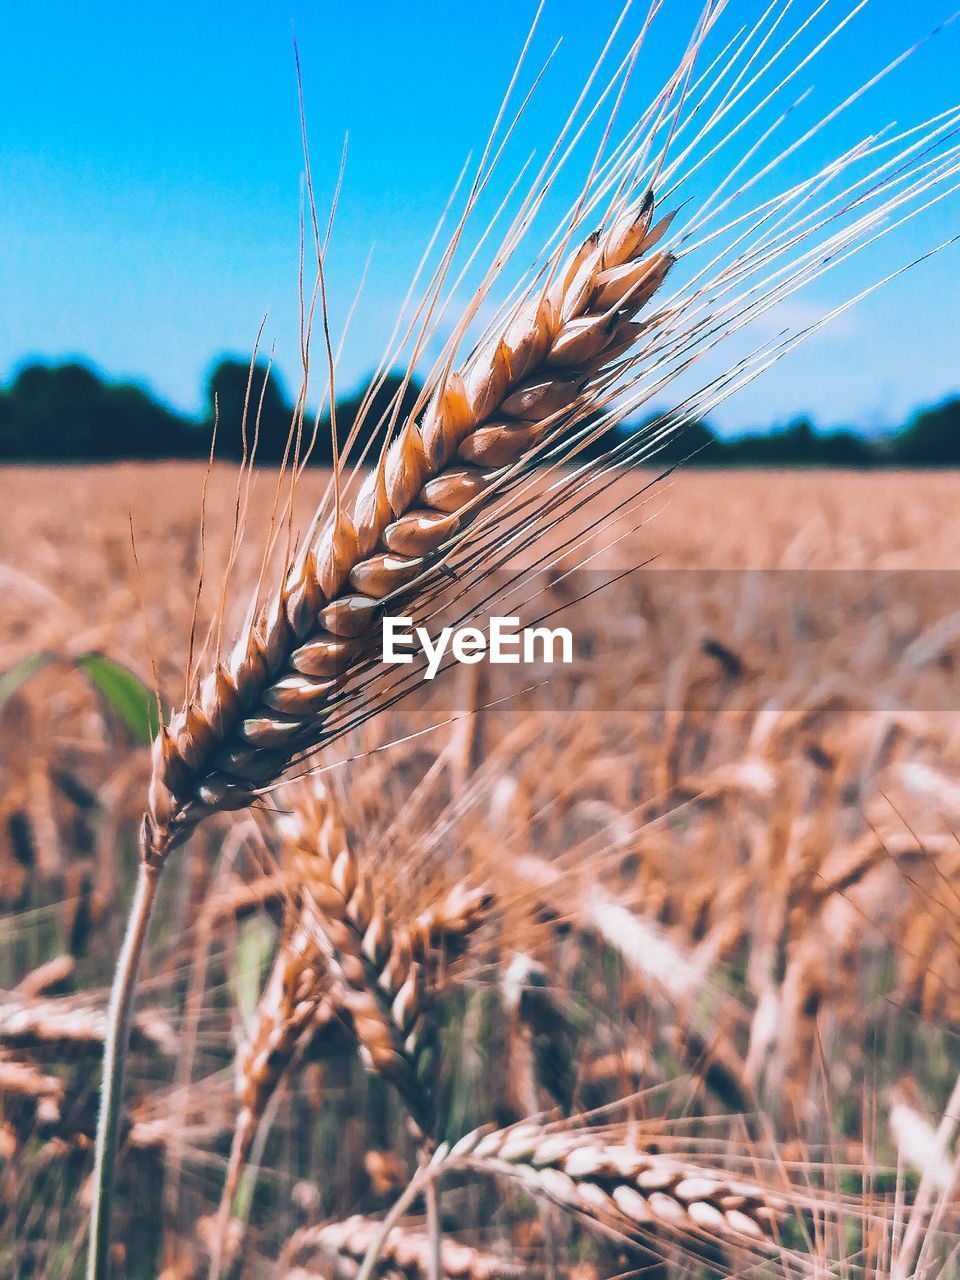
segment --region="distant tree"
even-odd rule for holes
[[[729,464],[749,466],[786,466],[809,465],[815,462],[818,440],[811,424],[807,419],[801,419],[770,431],[752,433],[727,441],[725,445],[726,460]]]
[[[290,431],[293,412],[276,371],[263,362],[257,362],[251,370],[249,361],[226,359],[216,364],[209,375],[207,386],[207,430],[213,425],[215,407],[217,418],[217,456],[237,459],[243,457],[245,436],[248,451],[252,449],[255,441],[257,457],[261,462],[276,463],[282,459]]]
[[[864,438],[847,431],[819,433],[808,419],[804,418],[769,432],[756,432],[725,441],[722,446],[722,463],[732,466],[815,467],[820,466],[861,468],[877,465],[881,454]]]
[[[84,364],[70,363],[58,366],[28,365],[20,371],[4,399],[4,409],[0,419],[0,437],[6,457],[25,459],[106,460],[117,458],[153,458],[183,454],[186,422],[156,402],[143,390],[130,384],[107,384]]]
[[[1,394],[0,399],[0,460],[15,459],[22,457],[20,437],[9,394]]]
[[[206,408],[199,422],[176,414],[135,384],[107,382],[85,364],[76,361],[57,366],[37,363],[23,367],[5,391],[0,390],[0,460],[67,461],[204,457],[208,452],[216,404],[218,416],[217,456],[237,460],[256,443],[257,461],[275,465],[282,460],[289,441],[293,409],[280,379],[262,360],[251,369],[248,361],[223,359],[213,367],[208,378]],[[877,441],[848,430],[822,433],[805,417],[772,431],[720,439],[705,421],[695,420],[667,433],[656,450],[637,459],[648,466],[821,466],[861,468],[894,464],[906,466],[960,466],[960,397],[917,414],[901,433]],[[387,423],[402,424],[414,411],[422,390],[421,382],[392,371],[374,393],[364,389],[336,404],[337,438],[342,451],[356,427],[350,457],[376,459]],[[633,460],[652,426],[660,433],[668,419],[656,414],[644,421],[603,429],[571,458],[574,465],[607,456]],[[309,448],[311,464],[329,465],[333,456],[329,410],[317,421],[307,414],[299,445],[301,458]],[[598,417],[579,428],[599,423]]]
[[[249,363],[228,359],[217,364],[210,374],[207,391],[207,428],[212,425],[215,401],[218,415],[217,456],[242,457],[244,406],[247,402],[246,432],[248,447],[252,446],[259,412],[257,456],[262,463],[278,463],[284,456],[294,412],[276,375],[272,370],[265,384],[267,365],[258,361],[251,375]],[[351,451],[354,457],[367,444],[380,423],[389,419],[399,401],[397,421],[402,423],[412,412],[421,390],[420,382],[395,372],[387,375],[383,383],[370,398],[364,412],[364,420]],[[317,420],[308,413],[305,418],[300,448],[303,455],[309,447],[311,464],[329,466],[333,458],[330,415],[328,410]],[[353,429],[367,393],[365,389],[345,399],[338,399],[336,407],[337,436],[341,450]]]
[[[935,467],[960,465],[960,396],[916,415],[896,440],[894,448],[894,459],[902,465]]]
[[[714,441],[713,433],[703,422],[695,421],[678,427],[661,438],[658,444],[653,445],[654,432],[660,437],[666,422],[665,415],[655,413],[637,422],[628,420],[616,427],[608,427],[578,451],[572,459],[574,466],[588,459],[598,459],[609,456],[613,462],[625,465],[636,464],[652,467],[667,467],[686,460],[695,454],[694,466],[702,461],[699,455],[703,446]],[[648,445],[652,451],[647,453]]]
[[[689,422],[679,424],[668,433],[649,460],[649,466],[669,466],[683,463],[694,466],[714,466],[721,460],[722,444],[707,423],[699,419],[694,419]],[[662,416],[653,416],[645,425],[647,429],[659,430],[663,425]]]
[[[881,464],[883,457],[882,450],[870,440],[849,430],[840,430],[824,434],[818,438],[818,465],[841,468],[860,469],[875,467]]]

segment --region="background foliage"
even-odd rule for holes
[[[224,358],[210,371],[204,412],[196,419],[172,411],[135,384],[108,382],[86,364],[27,364],[0,395],[0,461],[92,461],[202,458],[209,453],[215,403],[218,407],[217,456],[236,459],[244,455],[241,426],[250,370],[247,362]],[[852,430],[821,432],[806,418],[763,433],[720,439],[706,422],[692,423],[658,457],[664,464],[683,459],[696,466],[954,467],[960,464],[960,396],[920,411],[889,436],[869,437]],[[286,449],[293,407],[282,383],[265,368],[257,364],[250,387],[248,421],[250,440],[259,404],[258,460],[265,465],[280,463]],[[339,438],[344,440],[356,416],[362,392],[338,401],[336,411]],[[310,461],[323,466],[332,462],[328,415],[322,417]],[[379,392],[368,421],[375,424],[403,379],[394,373]],[[421,387],[414,380],[404,392],[403,408],[411,409]],[[615,443],[616,433],[611,431],[608,443]]]

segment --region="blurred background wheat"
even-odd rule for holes
[[[833,1231],[850,1268],[883,1269],[891,1256],[881,1206],[932,1178],[941,1212],[932,1256],[946,1266],[956,1225],[952,1146],[934,1141],[957,1073],[960,747],[952,701],[960,633],[951,596],[957,522],[930,518],[951,508],[958,482],[950,475],[738,474],[730,481],[692,473],[660,491],[647,524],[606,556],[611,570],[658,555],[650,569],[604,587],[602,619],[592,601],[569,603],[564,617],[590,658],[562,677],[571,687],[524,689],[513,668],[462,668],[456,688],[416,698],[354,733],[329,771],[272,798],[283,819],[215,817],[193,837],[164,888],[135,1024],[119,1180],[121,1275],[205,1276],[234,1131],[249,1133],[231,1212],[236,1274],[263,1275],[282,1254],[287,1275],[349,1274],[371,1239],[368,1222],[406,1187],[417,1144],[391,1083],[390,1050],[371,1076],[354,1046],[379,1043],[360,1006],[340,1008],[323,983],[283,1051],[253,1053],[284,1015],[277,974],[304,907],[293,820],[304,790],[339,813],[339,831],[308,846],[350,849],[396,932],[440,912],[458,885],[489,894],[464,943],[435,946],[424,997],[443,1050],[431,1090],[436,1136],[455,1139],[488,1119],[506,1125],[538,1111],[575,1116],[630,1096],[629,1119],[677,1159],[715,1163],[775,1188],[790,1168],[812,1189],[863,1197]],[[123,925],[149,756],[112,704],[67,659],[100,650],[144,675],[141,594],[151,634],[172,640],[159,657],[161,684],[180,682],[192,599],[176,585],[196,572],[195,512],[202,468],[177,464],[149,470],[27,471],[8,477],[6,543],[4,670],[40,649],[57,656],[3,699],[3,1000],[1,1006],[5,1275],[72,1276],[84,1232],[105,992]],[[717,1244],[700,1257],[666,1229],[637,1251],[617,1232],[598,1237],[517,1189],[498,1194],[451,1171],[443,1183],[444,1275],[611,1274],[655,1265],[731,1267]],[[415,1214],[384,1255],[385,1272],[429,1273]],[[141,581],[129,567],[127,509],[134,483]],[[214,471],[208,500],[223,509],[235,479],[229,467]],[[209,526],[209,557],[227,554],[229,528]],[[826,1225],[804,1250],[833,1257]],[[622,688],[644,693],[637,707],[616,709]]]

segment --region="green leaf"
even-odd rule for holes
[[[0,675],[0,707],[4,704],[33,676],[49,664],[54,656],[50,652],[40,651],[25,658]]]
[[[236,1005],[245,1023],[249,1023],[255,1014],[266,972],[276,948],[276,930],[268,920],[261,916],[255,916],[243,922],[239,929],[235,961],[231,978]]]
[[[77,666],[84,671],[92,684],[102,696],[106,704],[130,730],[140,744],[149,745],[159,728],[159,719],[155,695],[139,678],[125,667],[96,652],[89,652],[76,659]]]

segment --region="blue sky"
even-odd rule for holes
[[[411,272],[467,154],[481,146],[534,9],[526,0],[345,2],[308,0],[219,3],[47,3],[39,5],[4,3],[0,81],[0,380],[27,359],[84,356],[115,377],[133,378],[179,408],[197,409],[210,363],[223,352],[247,356],[265,311],[267,337],[288,388],[298,379],[297,256],[301,161],[291,29],[295,25],[303,66],[312,160],[322,204],[333,186],[345,134],[350,132],[345,185],[329,266],[333,323],[342,320],[372,245],[370,276],[341,368],[341,387],[353,388],[379,357]],[[899,421],[912,407],[960,390],[960,252],[955,247],[900,279],[774,369],[715,415],[725,428],[781,421],[809,411],[820,423],[875,427]],[[621,11],[620,0],[548,0],[535,47],[542,56],[562,35],[563,44],[537,93],[503,175],[533,147],[543,152],[571,101],[572,88]],[[948,15],[956,0],[872,0],[841,42],[804,80],[828,104]],[[833,137],[844,142],[890,120],[912,123],[957,101],[960,24],[954,25],[844,117]],[[877,275],[960,229],[960,203],[955,196],[839,277],[820,282],[794,306],[801,318],[828,308]],[[665,0],[659,36],[640,63],[627,108],[664,74],[696,7],[693,0]],[[755,0],[731,0],[734,17],[748,22],[761,11]],[[834,148],[819,139],[808,156],[824,159]],[[810,13],[813,0],[795,0],[797,13]],[[558,192],[573,194],[576,169]]]

